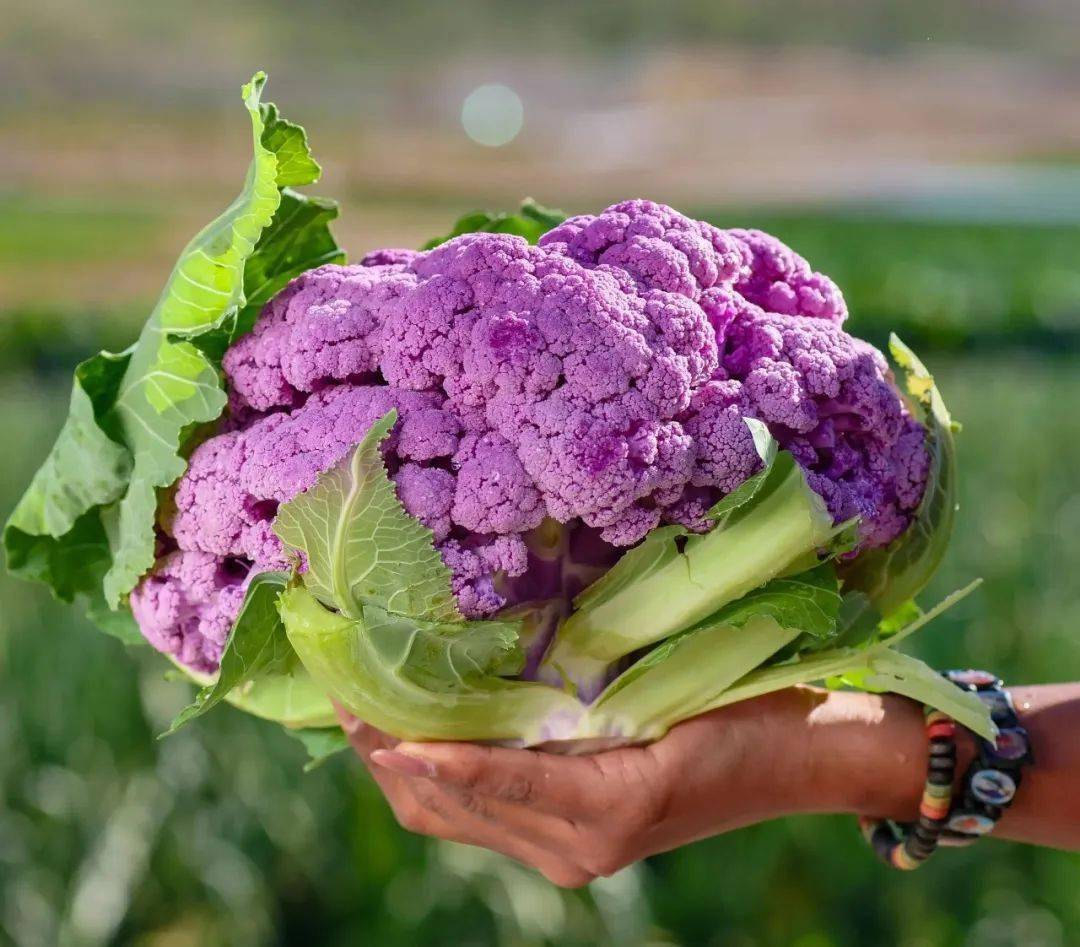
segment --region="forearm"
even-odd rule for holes
[[[909,820],[916,816],[926,774],[927,744],[921,707],[904,698],[800,688],[721,710],[689,723],[672,748],[673,789],[663,841],[689,841],[769,818],[801,813],[842,812]],[[1012,688],[1020,718],[1030,734],[1037,762],[1026,771],[1020,793],[994,833],[996,837],[1064,848],[1080,848],[1080,684]],[[964,774],[975,753],[974,739],[965,733],[958,740],[958,774]]]
[[[1036,762],[1025,771],[1023,782],[1014,803],[1002,819],[995,836],[1065,849],[1080,849],[1080,683],[1068,684],[1013,688],[1011,692],[1022,723],[1030,735]]]

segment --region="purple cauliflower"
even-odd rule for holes
[[[663,522],[706,529],[705,512],[760,464],[744,417],[758,418],[801,465],[837,522],[860,516],[862,548],[884,545],[904,530],[920,500],[930,465],[922,427],[909,416],[878,350],[842,331],[846,310],[839,288],[779,241],[759,231],[721,230],[658,204],[639,200],[616,204],[597,216],[571,217],[531,246],[517,236],[484,233],[463,235],[429,251],[381,250],[353,265],[320,267],[299,277],[267,304],[250,334],[237,341],[223,358],[231,399],[220,432],[196,448],[163,523],[159,563],[131,595],[134,614],[150,643],[197,670],[214,670],[250,574],[286,566],[281,545],[270,528],[279,504],[308,488],[359,441],[373,421],[395,407],[400,421],[382,449],[403,507],[432,530],[465,615],[489,615],[523,594],[513,584],[539,565],[527,539],[547,520],[576,526],[614,556]]]

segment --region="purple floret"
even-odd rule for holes
[[[730,234],[741,242],[750,254],[749,270],[735,283],[735,288],[746,300],[767,310],[781,314],[823,319],[841,325],[847,316],[846,304],[838,287],[825,275],[812,271],[807,261],[771,235],[757,230],[731,230]]]
[[[862,547],[886,544],[906,527],[922,495],[929,463],[922,428],[908,416],[879,352],[841,330],[847,309],[837,287],[779,241],[758,231],[722,230],[650,201],[618,203],[597,216],[572,217],[532,245],[505,234],[466,234],[429,251],[379,250],[350,266],[327,265],[301,275],[266,305],[252,332],[237,342],[223,358],[231,399],[219,433],[194,451],[163,526],[170,550],[132,596],[136,617],[149,640],[191,667],[214,668],[250,573],[287,566],[271,526],[279,505],[312,485],[318,475],[346,456],[375,420],[394,407],[400,418],[382,453],[405,509],[432,530],[465,615],[488,616],[518,598],[537,562],[531,537],[551,519],[583,531],[611,551],[631,545],[662,522],[705,530],[707,509],[756,470],[759,464],[744,417],[758,417],[801,464],[837,521],[860,516]]]
[[[133,614],[147,640],[158,650],[173,656],[184,665],[198,672],[215,672],[234,619],[241,606],[247,585],[248,569],[241,564],[208,553],[176,551],[166,555],[132,593],[130,601]]]

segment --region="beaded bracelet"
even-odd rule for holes
[[[888,819],[860,817],[859,823],[863,836],[884,863],[901,870],[912,870],[920,866],[936,849],[950,812],[956,765],[955,721],[944,713],[928,707],[924,709],[926,731],[929,744],[928,772],[919,808],[919,817],[915,823],[900,824]]]
[[[950,717],[929,707],[925,708],[929,753],[928,773],[917,823],[897,823],[892,820],[862,817],[859,821],[862,833],[882,861],[895,868],[909,870],[919,867],[939,846],[967,846],[990,832],[1016,796],[1021,781],[1022,767],[1034,762],[1029,739],[1002,681],[988,672],[969,669],[943,672],[943,676],[962,689],[972,692],[987,705],[999,733],[994,743],[978,737],[977,755],[965,774],[954,806],[953,791],[956,763],[955,723]]]
[[[1022,768],[1034,762],[1028,733],[1021,724],[1010,695],[1003,687],[1003,682],[990,672],[969,669],[944,671],[942,675],[959,687],[972,693],[985,703],[999,732],[994,743],[977,737],[977,754],[963,777],[962,786],[940,838],[940,844],[953,847],[969,845],[991,832],[1014,799],[1022,781]]]

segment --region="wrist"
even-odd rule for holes
[[[922,707],[897,696],[799,686],[744,704],[743,712],[760,715],[768,725],[760,738],[765,765],[757,768],[747,791],[771,816],[820,813],[844,813],[906,819],[915,815],[926,774],[927,748]]]
[[[672,801],[666,808],[669,820],[699,824],[703,834],[713,834],[756,822],[794,814],[833,812],[855,812],[876,802],[877,788],[863,785],[871,747],[877,754],[885,714],[874,706],[880,699],[868,695],[829,691],[810,687],[794,687],[736,703],[684,722],[652,749],[659,755]],[[916,713],[916,739],[922,738],[921,713]],[[915,799],[926,768],[915,780]],[[889,714],[892,727],[903,723]]]
[[[821,788],[820,801],[826,803],[826,810],[906,820],[915,817],[926,774],[927,745],[922,707],[901,697],[854,692],[834,691],[827,693],[807,718],[807,744],[811,759],[809,768]]]
[[[838,691],[816,692],[818,699],[806,718],[807,771],[814,783],[812,797],[817,810],[911,821],[916,818],[927,775],[928,745],[922,705],[898,695]],[[964,728],[957,728],[957,775],[964,773],[975,752],[973,740]]]
[[[731,817],[731,802],[738,800],[739,821],[756,821],[788,815],[833,812],[906,818],[916,811],[926,773],[927,744],[921,707],[901,697],[800,686],[734,704],[689,724],[709,724],[707,762],[702,766],[700,745],[687,747],[697,779],[684,782],[686,767],[678,767],[673,776],[685,787],[722,796],[721,811]]]

